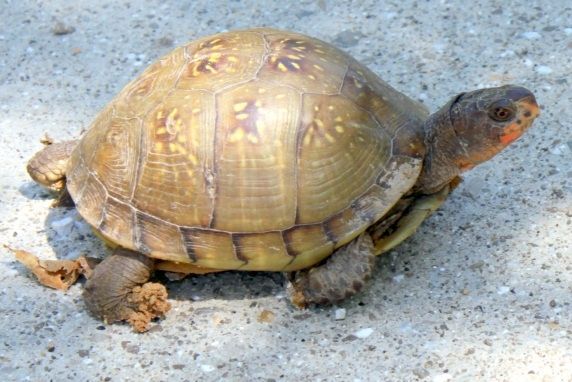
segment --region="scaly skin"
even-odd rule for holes
[[[147,283],[153,270],[154,260],[144,255],[124,249],[116,249],[112,255],[104,259],[95,269],[85,286],[84,297],[87,308],[95,316],[100,318],[109,323],[126,320],[130,322],[136,331],[144,331],[148,329],[149,321],[155,317],[161,316],[171,308],[167,301],[167,294],[165,286],[154,283]]]
[[[324,264],[304,271],[297,272],[291,288],[291,300],[297,307],[304,307],[311,303],[330,304],[341,301],[361,291],[372,274],[375,264],[374,246],[371,237],[368,233],[364,233],[351,242],[335,251]]]
[[[36,182],[54,191],[62,191],[65,186],[65,174],[67,166],[72,150],[77,146],[78,140],[73,140],[50,144],[33,156],[29,161],[27,165],[27,170],[31,178]]]

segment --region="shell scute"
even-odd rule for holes
[[[117,244],[169,262],[190,264],[198,269],[295,270],[312,266],[358,235],[387,212],[415,182],[420,170],[423,142],[419,140],[419,126],[428,114],[423,108],[388,85],[345,53],[322,41],[298,34],[267,29],[254,29],[206,37],[178,48],[152,65],[125,87],[99,115],[72,154],[68,171],[68,189],[82,216],[109,240]]]

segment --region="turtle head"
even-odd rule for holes
[[[424,126],[426,149],[422,172],[415,188],[423,193],[430,194],[438,191],[461,173],[491,158],[522,135],[531,125],[539,113],[539,107],[533,94],[523,87],[509,85],[501,87],[481,89],[466,93],[459,94],[438,111],[429,117]]]
[[[534,96],[529,90],[518,86],[507,85],[502,87],[482,89],[458,95],[450,103],[449,113],[451,125],[461,148],[465,155],[461,155],[456,159],[456,163],[461,171],[467,170],[491,158],[522,135],[531,125],[539,113],[539,108]]]

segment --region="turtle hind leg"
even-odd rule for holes
[[[78,142],[77,140],[49,144],[31,158],[27,165],[27,170],[32,179],[36,182],[49,189],[56,191],[62,191],[65,187],[65,173],[68,161],[72,151],[76,146]]]
[[[160,284],[148,282],[154,267],[154,260],[142,254],[121,248],[114,251],[112,255],[106,258],[95,269],[85,285],[84,298],[88,309],[93,315],[102,319],[108,323],[126,320],[133,326],[134,330],[141,332],[148,330],[149,323],[153,318],[162,316],[170,309],[170,305],[167,301],[167,292],[165,287]]]
[[[375,259],[373,243],[369,234],[364,233],[344,246],[336,250],[322,265],[296,273],[290,287],[291,302],[298,307],[303,307],[311,303],[326,304],[336,303],[361,291],[372,274],[375,264]]]

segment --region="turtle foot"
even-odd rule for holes
[[[123,321],[129,322],[137,332],[143,332],[149,329],[149,324],[152,319],[162,316],[170,309],[170,305],[167,301],[167,290],[162,284],[148,282],[152,272],[154,261],[145,255],[125,249],[119,248],[94,269],[85,286],[84,297],[87,307],[92,314],[108,323]]]
[[[373,243],[369,234],[365,233],[346,245],[338,249],[327,259],[325,263],[310,269],[296,272],[288,288],[291,301],[296,307],[303,308],[310,304],[335,304],[361,291],[372,274],[375,264],[375,257],[373,253]]]

